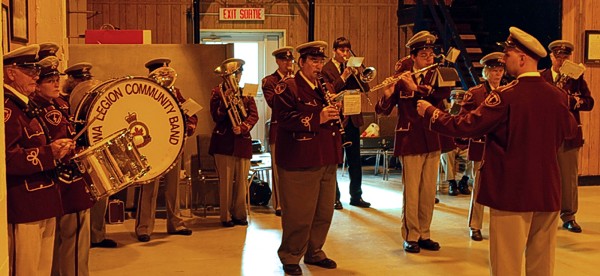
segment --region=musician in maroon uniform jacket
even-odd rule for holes
[[[61,164],[54,179],[59,185],[64,215],[58,218],[56,230],[55,249],[53,268],[54,273],[62,275],[88,275],[88,260],[90,245],[89,209],[94,205],[84,179],[73,173],[78,169],[69,162],[74,154],[70,154],[59,161]],[[44,120],[51,140],[74,137],[76,133],[69,120],[69,105],[60,96],[60,74],[58,70],[59,60],[56,56],[50,55],[40,61],[41,69],[40,77],[38,81],[38,89],[31,99],[43,109],[41,116]],[[41,49],[46,45],[50,44],[42,44]],[[53,47],[58,48],[58,44]]]
[[[534,37],[515,27],[511,27],[509,37],[505,43],[504,58],[507,72],[518,79],[492,92],[478,108],[464,115],[451,116],[425,101],[419,101],[417,108],[430,129],[448,135],[466,137],[479,137],[486,134],[484,162],[481,167],[481,182],[477,202],[490,207],[490,266],[492,275],[521,275],[522,257],[525,252],[527,274],[553,275],[554,257],[561,188],[557,152],[565,139],[575,136],[577,123],[569,111],[567,95],[544,80],[537,71],[538,60],[546,56],[545,48]]]
[[[224,79],[234,78],[234,81],[224,81],[212,90],[210,102],[210,111],[213,120],[216,124],[212,133],[209,149],[209,154],[214,156],[217,172],[219,176],[220,194],[220,217],[223,227],[232,227],[236,225],[247,225],[246,200],[246,188],[252,153],[252,144],[250,132],[258,120],[258,113],[254,98],[245,96],[237,86],[241,78],[244,60],[231,58],[224,61],[221,65]],[[247,117],[239,116],[239,125],[234,126],[230,117],[222,96],[232,99],[231,93],[240,93],[239,97],[246,112]],[[228,100],[228,108],[237,108],[232,100]]]
[[[267,103],[272,110],[270,122],[269,135],[269,142],[271,157],[271,162],[273,178],[272,188],[272,205],[277,216],[281,216],[281,204],[279,194],[279,188],[278,169],[276,163],[276,146],[277,128],[278,124],[277,120],[278,114],[275,113],[274,106],[275,86],[282,80],[289,77],[293,77],[294,72],[293,70],[294,58],[293,54],[294,48],[287,46],[273,51],[272,54],[275,58],[278,68],[274,73],[263,78],[262,85],[263,94]]]
[[[167,233],[174,235],[184,235],[188,236],[192,234],[192,230],[186,227],[179,211],[179,193],[181,158],[177,158],[177,160],[171,169],[164,173],[165,187],[166,223],[167,229]],[[136,215],[136,226],[135,230],[138,240],[142,242],[149,242],[153,231],[155,223],[156,203],[159,189],[160,177],[158,177],[150,183],[141,186]],[[146,62],[145,66],[148,70],[150,75],[156,70],[163,67],[168,67],[171,61],[169,58],[157,58]],[[185,116],[186,128],[186,137],[193,135],[197,124],[197,115]],[[186,101],[178,88],[173,86],[169,88],[180,104]],[[163,70],[170,70],[170,68],[160,69]]]
[[[440,248],[438,243],[430,239],[430,228],[435,200],[437,178],[440,161],[441,148],[439,135],[425,127],[415,108],[418,99],[423,98],[438,106],[443,106],[443,100],[450,96],[451,88],[439,88],[432,84],[433,71],[417,72],[419,70],[433,64],[434,59],[435,36],[427,31],[421,31],[413,36],[406,45],[410,50],[410,56],[402,59],[396,63],[396,72],[403,74],[402,81],[397,82],[393,89],[389,85],[384,91],[384,95],[376,105],[376,112],[380,114],[389,115],[397,105],[398,121],[396,129],[394,156],[400,156],[403,166],[402,181],[404,185],[403,198],[402,233],[404,240],[404,250],[411,253],[420,253],[420,248],[436,251]]]
[[[36,60],[40,45],[32,44],[15,50],[4,55],[4,116],[6,148],[7,200],[8,242],[9,260],[9,275],[51,275],[53,246],[55,235],[56,217],[62,215],[62,206],[57,183],[50,177],[58,161],[74,149],[73,140],[64,138],[50,142],[48,131],[39,115],[41,110],[27,98],[35,91],[40,70]]]
[[[550,43],[548,48],[551,52],[552,67],[543,71],[541,74],[543,78],[565,90],[569,96],[569,109],[576,119],[579,126],[575,137],[566,141],[558,154],[558,160],[561,173],[562,192],[562,196],[560,217],[563,223],[563,228],[579,234],[582,230],[580,225],[576,222],[575,218],[578,208],[578,160],[579,152],[584,143],[583,134],[581,127],[580,111],[591,111],[594,105],[594,100],[589,89],[587,84],[582,75],[577,79],[573,79],[566,77],[560,78],[560,69],[564,61],[570,59],[574,46],[571,42],[564,40],[557,40]]]
[[[285,272],[291,275],[301,275],[302,271],[298,263],[304,256],[304,263],[332,269],[338,267],[334,260],[329,259],[322,249],[327,236],[333,214],[337,165],[342,161],[340,129],[339,123],[339,111],[333,104],[329,106],[323,86],[327,86],[330,95],[335,93],[332,86],[324,81],[320,76],[324,62],[327,43],[320,40],[299,45],[296,49],[300,55],[299,62],[300,70],[294,78],[288,78],[276,87],[275,110],[279,115],[278,119],[277,150],[276,158],[279,172],[282,206],[282,240],[278,253]]]
[[[471,88],[466,92],[462,103],[461,114],[465,114],[477,108],[487,97],[491,91],[495,90],[501,85],[501,81],[504,74],[504,54],[500,52],[493,52],[483,57],[479,62],[484,66],[483,71],[483,78],[487,81]],[[484,211],[483,206],[476,201],[481,180],[479,172],[482,162],[484,149],[485,137],[469,138],[468,160],[473,162],[473,171],[475,179],[473,186],[473,192],[471,196],[468,221],[468,226],[470,229],[470,238],[476,241],[481,241],[483,238],[481,232],[483,221],[483,217]]]
[[[354,68],[346,67],[346,60],[350,58],[351,54],[351,44],[349,40],[344,37],[339,37],[333,42],[334,57],[323,66],[322,72],[326,81],[333,84],[336,93],[346,90],[351,90],[358,89],[364,92],[368,92],[370,88],[368,84],[360,80],[353,72]],[[347,138],[352,144],[344,149],[346,153],[346,157],[348,161],[348,171],[350,178],[349,192],[351,197],[350,204],[357,207],[368,208],[371,204],[362,199],[362,191],[361,187],[362,181],[362,169],[360,155],[360,128],[364,123],[362,114],[348,116],[342,119]],[[336,184],[336,196],[335,209],[342,209],[343,207],[340,201],[340,195],[339,188]]]

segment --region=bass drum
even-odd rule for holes
[[[95,145],[110,135],[124,128],[129,130],[140,153],[145,156],[151,168],[147,173],[135,182],[142,184],[148,182],[168,171],[176,162],[183,149],[185,137],[185,127],[184,116],[176,98],[168,90],[149,79],[142,77],[127,77],[109,80],[93,86],[91,91],[86,92],[79,102],[72,102],[77,106],[73,114],[78,132],[87,124],[89,124],[87,129],[77,142],[86,146]]]

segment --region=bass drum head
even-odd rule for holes
[[[129,77],[115,80],[101,87],[101,91],[94,91],[95,95],[93,100],[87,109],[87,122],[91,122],[86,132],[88,145],[93,145],[123,128],[129,129],[140,153],[146,157],[150,166],[150,171],[136,182],[146,183],[163,174],[175,164],[183,148],[185,136],[185,126],[183,114],[175,97],[167,90],[153,81],[142,77]]]
[[[75,114],[77,108],[83,99],[87,94],[92,92],[101,82],[101,81],[94,79],[84,81],[76,85],[69,97],[70,114]]]

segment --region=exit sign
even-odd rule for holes
[[[264,21],[265,17],[264,8],[219,8],[219,20],[224,21]]]

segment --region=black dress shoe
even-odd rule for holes
[[[418,242],[419,247],[428,250],[433,251],[437,251],[441,248],[440,247],[439,243],[436,242],[431,240],[432,239],[421,240],[421,238]]]
[[[577,233],[581,233],[582,231],[582,229],[578,223],[574,220],[569,220],[571,221],[568,221],[563,224],[563,228],[564,228],[571,232]]]
[[[233,221],[222,221],[221,223],[223,227],[234,227],[235,225]]]
[[[302,275],[302,271],[300,266],[297,264],[284,264],[283,267],[285,273],[289,275]]]
[[[438,204],[440,202],[439,198],[436,197],[435,200],[435,204]]]
[[[462,195],[470,195],[471,192],[468,185],[469,177],[464,175],[458,183],[458,189]]]
[[[275,213],[276,216],[281,216],[281,210],[276,210]]]
[[[143,242],[149,242],[151,238],[150,235],[144,234],[137,236],[138,241]]]
[[[248,221],[245,219],[232,219],[233,224],[236,225],[240,225],[244,226],[248,225]]]
[[[100,248],[115,248],[117,247],[117,243],[113,240],[111,239],[105,239],[100,242],[96,243],[91,243],[90,247],[93,248],[99,247]]]
[[[470,238],[475,241],[482,241],[483,239],[481,232],[479,229],[470,229]]]
[[[457,196],[459,193],[458,186],[455,180],[450,180],[449,183],[448,195],[453,196]]]
[[[351,199],[350,201],[350,205],[351,205],[363,208],[369,208],[371,205],[371,203],[365,201],[361,198],[357,199]]]
[[[343,209],[343,207],[342,203],[338,200],[336,200],[334,204],[334,209],[339,210]]]
[[[328,269],[333,269],[337,268],[337,266],[336,262],[331,259],[327,258],[314,262],[306,261],[305,259],[304,263],[309,265],[313,265]]]
[[[169,232],[169,234],[174,235],[183,235],[187,236],[192,235],[192,230],[190,229],[185,228],[185,229],[178,230],[173,232]]]
[[[418,243],[414,241],[404,241],[403,248],[404,246],[404,251],[408,252],[409,253],[418,253],[420,252],[420,248]]]

